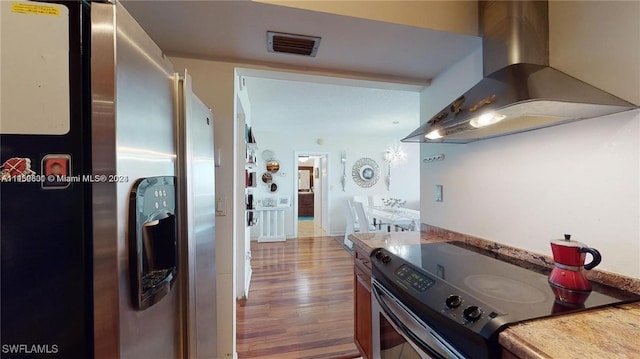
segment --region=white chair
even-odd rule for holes
[[[356,223],[356,219],[354,211],[351,204],[351,201],[347,199],[344,201],[345,207],[346,231],[345,229],[344,244],[348,247],[352,249],[353,245],[352,241],[347,237],[351,234],[355,233],[357,228]]]
[[[353,196],[353,201],[356,202],[360,202],[364,204],[362,205],[368,206],[370,205],[369,200],[370,199],[366,196]]]
[[[376,231],[375,227],[370,221],[364,210],[364,205],[360,202],[353,202],[353,206],[355,210],[358,222],[358,231],[362,233],[368,233]]]
[[[367,207],[371,206],[370,197],[364,196],[353,196],[352,207],[353,209],[353,203],[356,202],[362,203],[364,207]],[[356,230],[360,227],[358,222],[359,218],[356,213],[354,207],[354,215],[356,218],[356,222],[355,226]],[[367,221],[373,228],[373,222],[371,218],[367,217]]]

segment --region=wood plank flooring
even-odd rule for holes
[[[239,358],[275,358],[316,359],[357,358],[359,354],[353,341],[353,264],[351,256],[332,237],[294,238],[285,242],[267,243],[251,242],[253,272],[248,299],[237,303],[237,350]]]

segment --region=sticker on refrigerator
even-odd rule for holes
[[[7,160],[3,163],[2,168],[0,174],[0,179],[4,182],[19,180],[35,175],[35,172],[31,168],[31,160],[28,158],[14,157]]]
[[[44,156],[41,163],[41,171],[44,180],[41,183],[43,189],[64,189],[69,187],[72,182],[71,171],[71,156],[64,154],[49,154]]]
[[[12,12],[16,13],[27,14],[41,15],[45,15],[60,16],[60,9],[58,6],[45,4],[39,3],[41,4],[34,3],[34,4],[15,2],[11,4]]]

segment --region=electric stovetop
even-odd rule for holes
[[[493,258],[497,254],[458,242],[443,242],[426,244],[394,246],[374,250],[371,256],[374,279],[385,287],[426,322],[438,322],[447,327],[461,327],[489,340],[496,340],[497,333],[510,324],[526,320],[579,311],[592,308],[640,300],[640,295],[593,283],[593,290],[584,304],[579,306],[569,306],[557,303],[548,281],[549,269],[523,262],[517,265]]]

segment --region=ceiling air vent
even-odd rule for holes
[[[293,54],[306,56],[315,57],[319,46],[320,37],[308,36],[275,32],[271,31],[267,31],[267,37],[268,51],[273,52]]]

